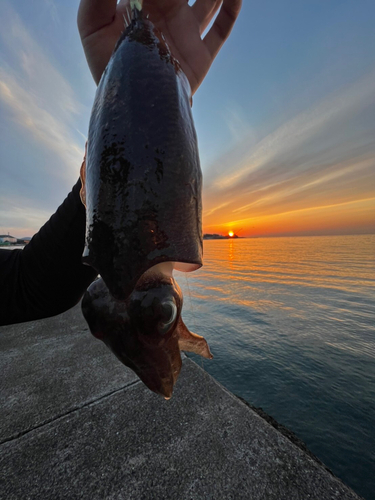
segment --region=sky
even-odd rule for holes
[[[193,112],[198,139],[204,181],[203,198],[203,230],[208,233],[233,231],[241,236],[277,236],[375,233],[375,2],[371,0],[266,0],[261,2],[243,0],[243,9],[232,33],[194,97]],[[95,86],[85,60],[76,25],[77,0],[16,0],[2,0],[0,7],[2,26],[0,33],[0,234],[10,234],[19,238],[33,235],[47,221],[64,199],[78,178],[95,90]]]

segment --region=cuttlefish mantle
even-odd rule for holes
[[[86,212],[86,241],[82,261],[95,268],[101,276],[114,297],[120,300],[127,298],[142,275],[150,268],[162,262],[175,262],[175,268],[187,272],[197,270],[202,264],[202,179],[196,134],[190,105],[191,91],[189,81],[171,52],[163,36],[148,19],[144,18],[139,5],[133,11],[133,19],[119,40],[97,89],[89,126],[86,161],[82,175]]]

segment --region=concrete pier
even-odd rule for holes
[[[122,365],[101,342],[91,336],[77,306],[63,315],[45,320],[0,328],[1,370],[0,455],[0,499],[138,499],[200,499],[286,499],[359,499],[357,495],[313,458],[263,419],[243,402],[225,389],[193,362],[186,358],[172,398],[169,402],[150,392],[131,371]]]

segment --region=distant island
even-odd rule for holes
[[[223,239],[233,239],[240,238],[239,236],[233,233],[230,235],[231,234],[226,235],[214,234],[204,234],[203,237],[204,240]]]
[[[24,245],[28,244],[31,239],[31,237],[19,238],[12,236],[9,233],[7,234],[0,235],[0,246],[7,246]]]

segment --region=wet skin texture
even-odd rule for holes
[[[202,265],[201,192],[202,179],[198,153],[197,140],[190,107],[190,86],[178,63],[172,56],[162,36],[149,20],[143,20],[141,12],[133,11],[135,18],[122,35],[98,86],[90,122],[87,152],[85,193],[87,210],[86,241],[83,262],[97,269],[115,299],[126,299],[143,273],[158,262],[176,261],[175,268],[187,271],[195,270]]]

